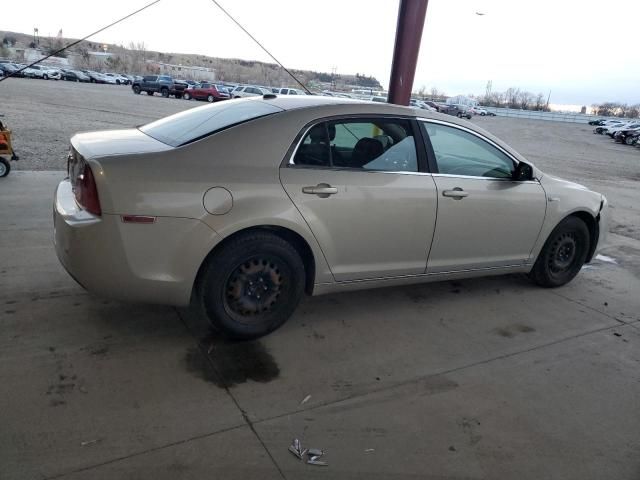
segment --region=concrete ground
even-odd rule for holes
[[[0,183],[0,479],[177,479],[206,478],[529,479],[637,479],[640,475],[640,296],[638,192],[638,151],[611,144],[582,127],[499,119],[473,119],[512,143],[546,171],[580,181],[607,194],[613,206],[614,230],[604,256],[587,266],[571,284],[556,290],[539,289],[518,275],[307,298],[292,319],[275,333],[255,342],[230,343],[221,340],[187,310],[112,302],[86,293],[60,267],[52,247],[51,202],[53,189],[64,174],[59,171],[16,171]],[[325,449],[327,468],[303,464],[286,450],[295,436],[306,446]],[[76,107],[60,107],[60,125],[75,115]],[[151,98],[159,107],[188,102]],[[31,80],[48,88],[76,87]],[[565,143],[575,142],[576,158],[571,157]],[[127,92],[124,86],[110,99],[114,103]],[[22,146],[36,144],[39,137],[30,135]],[[15,97],[16,106],[30,101]]]

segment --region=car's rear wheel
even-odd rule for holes
[[[183,99],[188,100],[192,99],[191,98],[191,97],[189,93],[184,93],[183,95]]]
[[[207,97],[207,101],[210,103],[214,102],[214,99],[213,95],[208,95]]]
[[[279,237],[265,232],[244,233],[224,246],[209,259],[203,267],[197,291],[199,303],[213,327],[234,338],[253,338],[267,334],[282,325],[294,312],[304,292],[305,270],[301,257],[293,246]]]
[[[169,90],[165,88],[161,90],[161,93],[162,97],[166,98],[169,97]]]
[[[625,137],[625,143],[628,145],[633,145],[635,142],[635,138],[630,136],[626,136],[628,137]]]
[[[586,259],[590,245],[590,237],[588,228],[584,221],[577,217],[571,216],[559,223],[549,236],[542,249],[530,274],[530,278],[539,285],[545,287],[559,287],[569,282],[578,274]]]
[[[4,158],[0,158],[0,178],[5,177],[10,173],[11,167],[10,162]]]

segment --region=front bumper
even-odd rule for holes
[[[599,229],[598,242],[595,249],[593,256],[597,255],[606,245],[608,241],[609,233],[610,210],[608,205],[608,201],[606,197],[602,194],[602,206],[598,216],[598,225]]]
[[[196,219],[165,217],[158,217],[154,224],[140,224],[124,223],[119,215],[107,214],[97,217],[85,211],[77,205],[69,180],[63,180],[56,189],[53,208],[55,249],[59,260],[72,277],[87,290],[100,296],[127,301],[183,306],[189,304],[194,283],[200,265],[218,239],[216,233],[204,223]]]

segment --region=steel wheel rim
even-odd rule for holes
[[[574,233],[564,233],[555,240],[552,247],[548,262],[549,270],[552,276],[559,276],[569,271],[573,266],[578,255],[578,250],[579,248],[578,241]]]
[[[225,310],[241,323],[252,324],[261,321],[263,315],[271,313],[281,304],[281,296],[286,285],[286,278],[281,260],[269,255],[260,255],[251,258],[236,267],[226,280],[223,295],[223,302]]]
[[[0,177],[6,174],[7,168],[4,162],[0,162]]]

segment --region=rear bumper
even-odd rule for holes
[[[134,224],[122,222],[120,215],[104,214],[99,218],[78,207],[68,180],[63,180],[56,189],[53,208],[55,249],[60,262],[74,279],[87,290],[100,296],[127,301],[183,306],[189,304],[194,283],[200,265],[217,240],[217,234],[202,222],[196,219],[160,217],[152,224]]]

